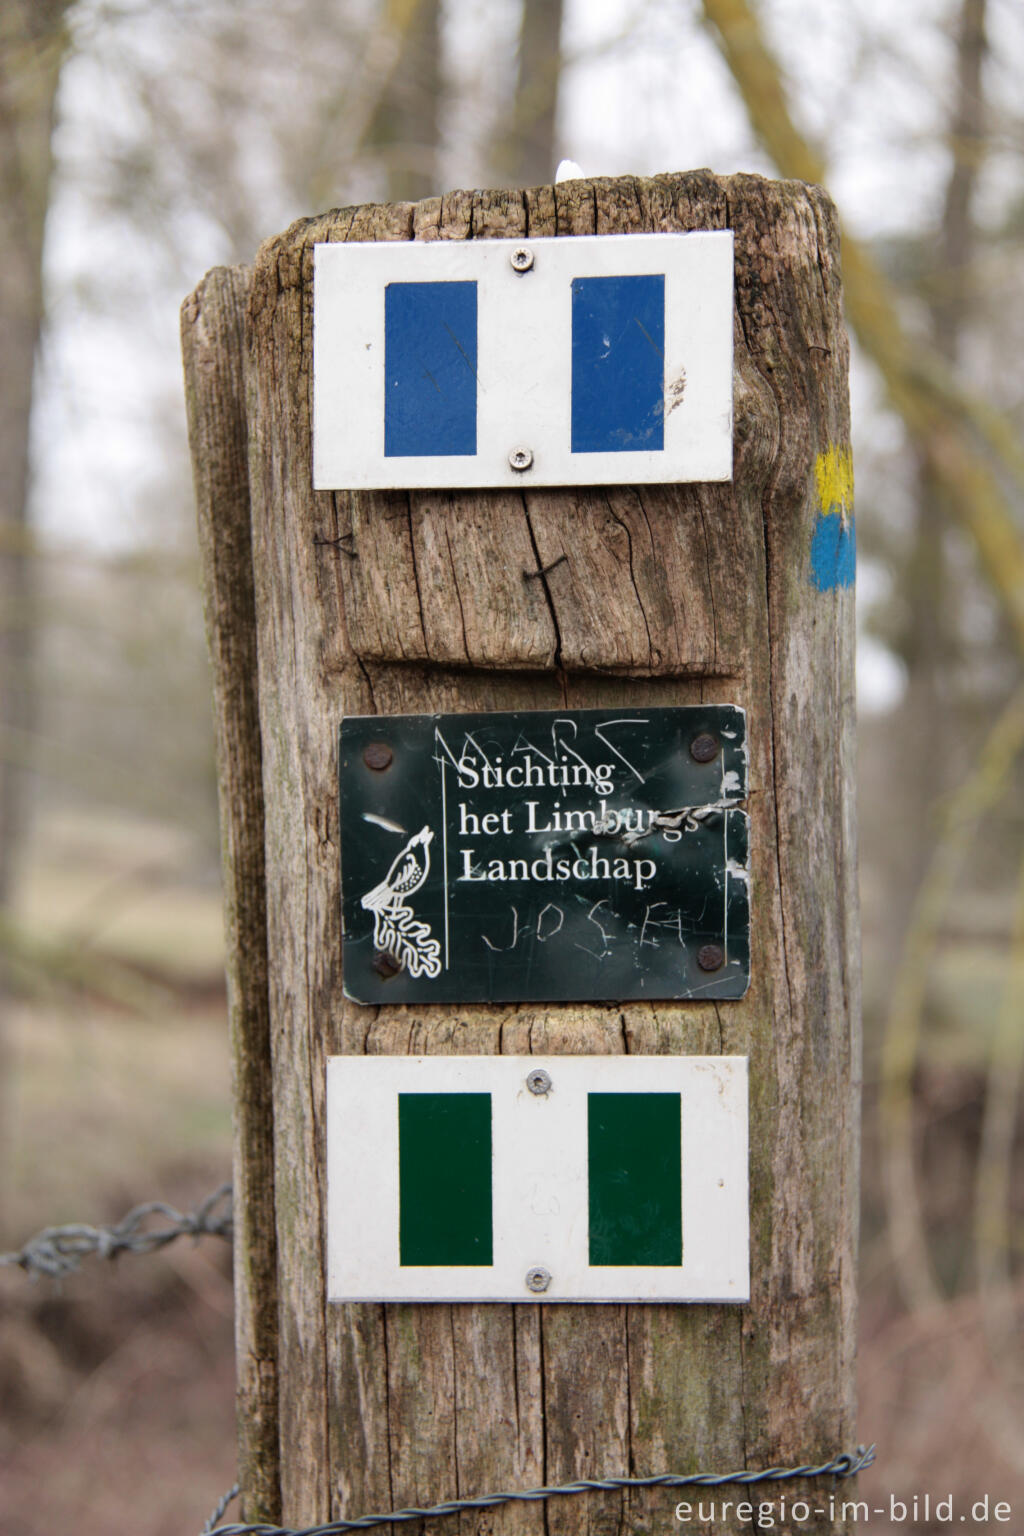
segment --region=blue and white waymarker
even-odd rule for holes
[[[327,1064],[328,1296],[335,1301],[747,1301],[749,1292],[747,1061],[745,1057],[335,1056]]]
[[[315,246],[313,438],[314,488],[439,488],[729,480],[732,473],[732,233],[719,232],[500,240],[327,244]]]

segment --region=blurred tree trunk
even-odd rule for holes
[[[955,775],[961,766],[949,751],[950,713],[957,705],[950,693],[959,649],[958,583],[951,576],[949,540],[951,512],[945,483],[925,454],[919,454],[916,520],[913,545],[905,574],[904,596],[907,614],[901,648],[907,668],[907,691],[903,710],[902,749],[893,782],[905,786],[905,815],[900,820],[903,851],[892,911],[905,916],[929,859],[935,801],[950,787],[950,769]],[[970,269],[976,243],[971,207],[984,150],[983,68],[986,0],[962,0],[957,43],[956,89],[949,135],[951,163],[935,260],[926,280],[935,350],[951,368],[957,363],[962,335],[970,319]],[[890,957],[895,964],[905,929],[902,915],[889,929]]]
[[[384,0],[387,24],[400,49],[366,136],[366,147],[379,154],[386,168],[388,198],[393,201],[418,200],[439,192],[440,101],[442,93],[440,0]]]
[[[564,0],[522,0],[515,89],[510,125],[506,124],[496,139],[493,158],[499,180],[514,186],[529,187],[553,182],[556,166],[555,136],[561,65],[561,36]]]
[[[890,917],[880,958],[884,975],[898,977],[911,929],[917,896],[932,860],[937,831],[936,810],[964,768],[952,746],[966,701],[958,695],[956,673],[963,646],[958,599],[960,585],[951,566],[953,514],[947,486],[925,452],[917,452],[917,505],[913,544],[902,582],[907,618],[900,646],[907,669],[907,691],[900,710],[900,728],[890,734],[892,760],[887,777],[898,800],[899,814],[893,820],[889,875]],[[926,282],[935,351],[952,369],[958,361],[961,340],[971,317],[970,271],[976,243],[971,207],[984,150],[983,66],[986,0],[962,0],[957,41],[956,88],[949,137],[951,163],[934,261]],[[891,1016],[883,1049],[882,1098],[885,1179],[890,1240],[905,1301],[918,1309],[935,1303],[939,1297],[918,1190],[912,1062],[901,1084],[894,1080],[891,1065],[897,1048]]]
[[[957,362],[961,334],[970,312],[970,273],[976,245],[972,206],[977,179],[986,150],[985,117],[982,71],[986,48],[985,32],[987,0],[963,0],[957,54],[957,95],[950,137],[952,168],[946,192],[941,236],[940,257],[932,303],[933,324],[936,346],[949,363]]]
[[[34,367],[43,318],[42,249],[52,165],[51,140],[59,75],[67,44],[65,17],[70,0],[5,0],[0,16],[0,243],[3,253],[0,272],[0,570],[0,909],[9,902],[20,830],[24,817],[23,772],[18,762],[29,720],[29,651],[32,582],[27,517],[29,486],[29,431]]]

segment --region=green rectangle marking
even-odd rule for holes
[[[588,1094],[589,1263],[593,1266],[679,1266],[682,1262],[681,1149],[681,1096],[677,1093],[592,1093]]]
[[[399,1134],[399,1245],[401,1265],[460,1266],[490,1266],[493,1262],[491,1095],[486,1093],[399,1093],[398,1098]]]

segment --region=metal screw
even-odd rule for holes
[[[535,1266],[528,1270],[525,1277],[525,1284],[528,1290],[534,1293],[542,1293],[547,1290],[550,1285],[552,1277],[549,1271],[541,1266]]]
[[[719,749],[719,742],[712,734],[704,732],[699,734],[691,741],[690,752],[695,761],[702,764],[711,762],[718,753]]]
[[[510,255],[511,264],[514,270],[519,273],[524,273],[532,269],[534,262],[534,253],[527,247],[516,247]]]
[[[403,968],[403,964],[396,956],[386,951],[377,951],[374,956],[372,964],[374,970],[382,979],[386,980],[398,974]]]
[[[519,447],[509,452],[508,461],[513,471],[522,472],[531,468],[533,463],[533,454],[531,449],[524,447]]]
[[[716,943],[709,943],[699,949],[697,955],[697,963],[700,969],[706,972],[716,971],[723,966],[725,959],[725,953],[723,947]]]
[[[373,771],[383,771],[390,767],[393,760],[393,753],[389,746],[382,742],[373,742],[366,747],[363,754],[364,763]]]
[[[527,1076],[526,1083],[529,1090],[532,1094],[540,1096],[548,1094],[552,1087],[552,1079],[546,1070],[538,1068],[530,1071]]]

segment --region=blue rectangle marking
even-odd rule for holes
[[[388,283],[385,292],[385,453],[386,457],[475,455],[477,430],[477,285],[475,281]]]
[[[665,324],[664,275],[658,274],[573,279],[572,288],[572,364],[571,449],[573,453],[618,452],[664,449],[664,342]]]

